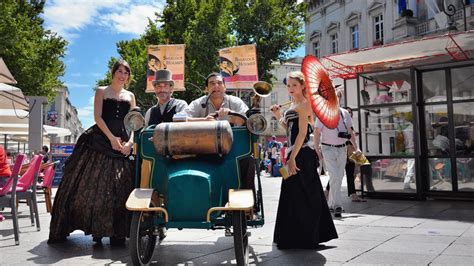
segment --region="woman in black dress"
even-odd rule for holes
[[[73,152],[65,163],[63,176],[55,198],[50,226],[50,233],[48,243],[53,243],[65,241],[67,236],[75,230],[82,230],[87,235],[92,234],[94,241],[100,244],[102,237],[110,237],[110,243],[119,245],[124,243],[129,229],[129,213],[124,206],[130,192],[133,190],[134,162],[129,158],[133,143],[133,132],[129,132],[125,129],[123,120],[128,111],[136,105],[135,96],[124,88],[130,80],[130,67],[126,61],[120,60],[115,63],[112,69],[112,84],[106,88],[101,87],[97,88],[94,101],[94,116],[96,124],[84,132],[78,140]]]
[[[290,72],[287,78],[288,93],[292,98],[292,104],[282,118],[278,104],[271,107],[274,115],[287,130],[288,145],[287,152],[287,168],[290,176],[282,181],[281,190],[274,234],[274,241],[279,249],[316,249],[320,243],[325,242],[338,237],[323,191],[320,179],[317,172],[318,162],[317,156],[309,141],[312,130],[312,114],[309,102],[305,97],[304,75],[300,72]]]

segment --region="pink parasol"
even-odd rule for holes
[[[308,55],[304,57],[302,65],[302,71],[306,79],[306,92],[312,108],[319,120],[328,128],[336,128],[339,122],[339,105],[335,90],[326,70],[316,57],[312,55]]]

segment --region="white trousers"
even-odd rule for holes
[[[415,172],[415,159],[407,159],[407,171],[404,180],[404,184],[409,184],[412,179],[413,181],[413,179]]]
[[[328,206],[331,208],[342,207],[341,190],[342,181],[344,174],[346,162],[347,154],[347,147],[333,147],[325,145],[321,145],[321,149],[324,160],[324,169],[328,172],[329,176],[329,180],[330,188],[328,200]]]

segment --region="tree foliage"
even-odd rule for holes
[[[40,16],[44,9],[45,1],[8,0],[0,2],[0,57],[3,57],[13,75],[18,82],[17,86],[22,89],[24,95],[47,96],[50,100],[56,95],[55,88],[59,87],[63,85],[59,78],[64,74],[65,67],[61,59],[64,55],[67,43],[63,38],[52,32],[43,28],[44,21]]]
[[[296,49],[303,43],[304,37],[302,29],[305,18],[306,4],[285,0],[195,0],[167,0],[166,5],[162,13],[158,14],[154,21],[150,21],[144,33],[137,39],[129,41],[122,41],[117,44],[119,55],[130,63],[134,76],[129,89],[134,92],[138,100],[137,104],[145,109],[151,106],[155,100],[152,95],[144,93],[146,85],[146,46],[154,44],[185,44],[185,78],[186,92],[177,93],[176,97],[184,99],[188,102],[203,94],[204,80],[206,75],[213,71],[218,71],[218,50],[230,46],[257,43],[258,70],[261,80],[271,81],[271,74],[272,62],[285,59],[286,55]],[[106,84],[110,81],[110,77],[98,82],[100,84]],[[117,59],[111,58],[110,65]]]
[[[232,30],[236,33],[236,37],[239,45],[257,43],[257,54],[258,70],[260,75],[260,79],[271,82],[271,76],[269,72],[272,68],[272,62],[279,60],[284,60],[286,55],[299,47],[304,42],[304,36],[302,31],[302,27],[305,16],[306,5],[304,3],[297,5],[297,1],[279,0],[255,0],[251,1],[241,0],[233,1],[232,10],[233,19],[232,22]]]

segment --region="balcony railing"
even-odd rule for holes
[[[422,35],[426,34],[429,30],[429,21],[425,21],[425,22],[420,23],[415,26],[415,34],[418,35]]]

